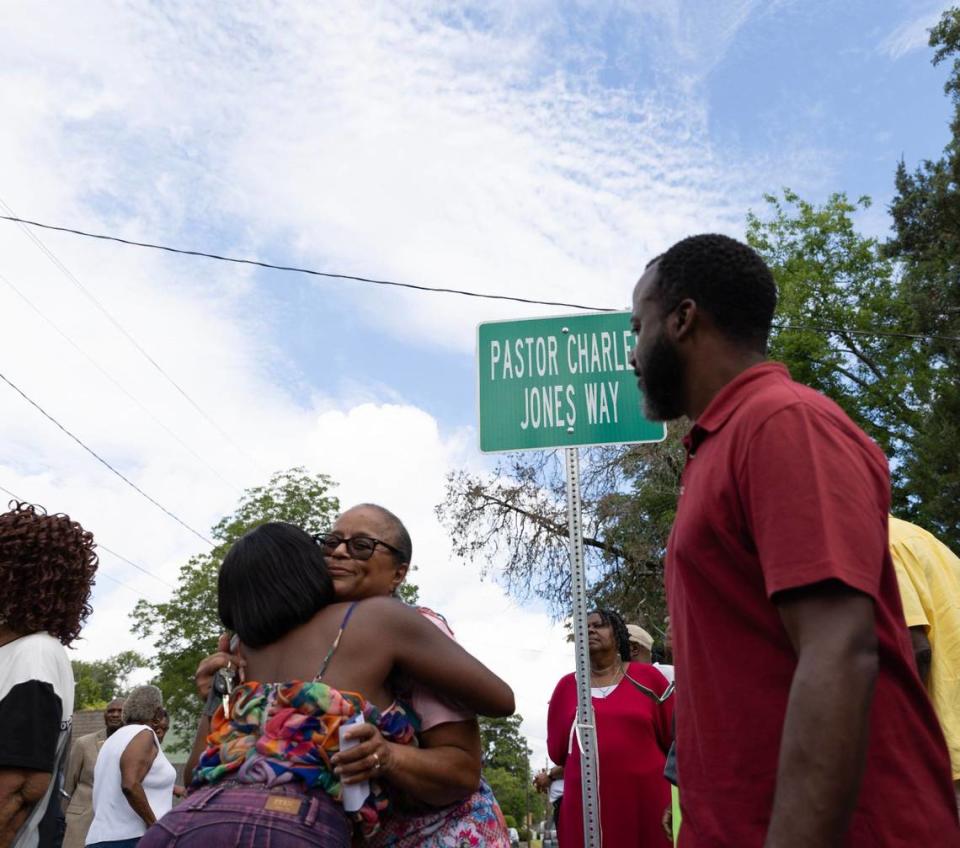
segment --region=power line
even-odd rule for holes
[[[178,587],[165,579],[112,550],[101,543],[97,543],[97,547],[136,569],[151,577],[170,588],[176,590]]]
[[[428,293],[442,293],[474,298],[567,308],[596,312],[617,312],[616,308],[595,306],[577,303],[543,300],[445,287],[439,287],[366,277],[273,263],[127,239],[121,237],[43,223],[10,215],[0,215],[0,219],[24,225],[100,240],[183,255],[192,256],[286,272],[300,273],[314,276],[351,281],[382,286],[403,288]],[[860,330],[827,326],[786,324],[774,323],[774,327],[783,331],[834,333],[867,336],[883,336],[960,343],[960,336],[954,336],[881,330]]]
[[[5,376],[0,372],[0,379],[8,385],[39,412],[113,473],[155,506],[193,534],[214,548],[215,544],[145,492],[128,478],[115,468],[45,410]]]
[[[106,378],[133,402],[185,450],[202,464],[223,483],[234,491],[239,487],[227,480],[208,462],[201,455],[195,451],[155,415],[135,396],[129,391],[53,321],[48,317],[21,291],[4,275],[0,273],[0,280],[15,292],[37,315],[46,322],[66,341]]]
[[[104,577],[132,592],[142,599],[150,603],[155,603],[129,585],[110,575],[98,567],[96,574],[97,577]],[[167,582],[138,565],[125,558],[120,556],[99,543],[95,543],[98,550],[104,550],[110,553],[138,569],[154,577],[162,582]],[[22,503],[30,503],[4,487],[0,485],[0,491],[4,492],[16,501]]]
[[[146,350],[136,339],[113,315],[79,280],[47,246],[24,225],[32,222],[17,218],[12,208],[0,197],[0,205],[11,214],[0,218],[20,223],[21,228],[28,237],[50,260],[97,308],[113,325],[138,351],[214,429],[242,455],[254,465],[260,465],[238,444],[219,425],[173,378]],[[55,228],[39,224],[34,225],[51,229]]]
[[[261,267],[266,269],[298,273],[327,278],[346,280],[382,286],[395,287],[433,293],[444,293],[476,298],[569,308],[588,311],[618,311],[610,308],[600,308],[582,304],[540,300],[500,294],[486,293],[443,287],[437,287],[323,271],[296,266],[282,265],[256,260],[228,256],[206,252],[126,239],[119,237],[46,224],[16,217],[0,215],[0,219],[50,230],[68,233],[80,236],[177,254],[207,258],[225,262]]]

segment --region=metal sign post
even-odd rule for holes
[[[579,449],[568,446],[565,450],[566,466],[566,486],[571,569],[572,598],[578,704],[576,719],[576,732],[581,754],[581,785],[583,808],[584,848],[601,848],[598,786],[598,771],[595,728],[590,685],[590,668],[587,629],[586,586],[583,552],[583,541],[579,471]]]
[[[629,312],[615,312],[480,323],[477,335],[478,397],[480,447],[483,452],[495,452],[565,448],[567,497],[578,702],[576,730],[581,756],[585,848],[601,848],[598,783],[597,740],[590,688],[590,673],[586,618],[586,590],[578,446],[658,442],[666,437],[666,425],[643,418],[630,356],[634,344]]]

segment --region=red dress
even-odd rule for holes
[[[603,848],[668,848],[671,844],[660,825],[663,813],[670,804],[670,786],[663,776],[665,760],[672,738],[673,696],[668,697],[661,705],[624,678],[606,698],[593,698],[599,767],[599,798]],[[577,704],[575,676],[570,673],[558,682],[549,705],[547,746],[551,760],[564,768],[564,792],[560,808],[558,831],[560,848],[583,848],[580,748],[574,734],[569,757],[568,752]],[[651,665],[630,662],[626,666],[629,677],[661,696],[669,682]]]

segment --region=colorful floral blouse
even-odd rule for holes
[[[321,789],[340,802],[341,784],[329,760],[339,749],[339,729],[341,724],[359,713],[368,721],[376,724],[384,738],[400,744],[415,744],[417,727],[416,716],[397,702],[382,713],[358,694],[340,691],[320,681],[298,681],[262,684],[248,681],[234,689],[230,699],[229,720],[220,707],[213,717],[206,749],[194,771],[192,788],[229,778],[238,782],[271,786],[300,779],[308,789]],[[388,811],[391,802],[377,781],[370,781],[370,794],[360,810],[352,815],[364,836],[370,836],[379,829],[380,817]]]

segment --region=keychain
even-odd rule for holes
[[[228,663],[226,667],[218,669],[214,676],[212,686],[213,690],[221,700],[225,719],[229,719],[230,715],[230,697],[235,685],[232,664]]]

